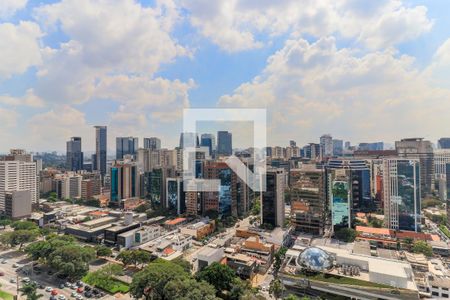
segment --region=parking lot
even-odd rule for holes
[[[35,282],[38,287],[37,293],[45,296],[41,299],[82,299],[87,298],[85,292],[91,298],[104,299],[110,299],[114,296],[106,295],[100,296],[100,291],[94,294],[92,288],[88,287],[69,286],[64,278],[60,278],[50,270],[44,266],[34,263],[22,253],[17,251],[4,251],[0,253],[0,279],[1,289],[9,294],[16,295],[19,288],[27,282]]]

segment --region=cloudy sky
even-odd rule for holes
[[[108,125],[109,148],[113,149],[115,136],[160,136],[165,147],[172,147],[178,142],[183,108],[240,107],[268,108],[268,144],[286,145],[291,138],[300,144],[316,141],[323,132],[356,143],[382,140],[388,142],[407,136],[423,136],[433,141],[442,136],[450,136],[450,4],[448,0],[401,1],[397,0],[322,0],[154,0],[50,0],[0,0],[0,153],[17,146],[33,151],[65,149],[65,141],[72,136],[82,136],[85,152],[94,149],[94,125]]]

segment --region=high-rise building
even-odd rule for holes
[[[328,134],[327,134],[320,136],[320,144],[321,158],[330,157],[333,155],[333,147],[332,136]]]
[[[450,138],[447,138],[443,137],[438,140],[438,148],[441,149],[450,149]]]
[[[296,147],[297,145],[295,141],[294,140],[290,140],[289,144],[291,148],[292,147]]]
[[[140,185],[137,163],[129,159],[122,160],[116,160],[111,167],[110,172],[110,203],[119,207],[121,200],[130,198],[139,197]]]
[[[26,190],[30,191],[32,203],[37,203],[39,194],[36,171],[36,163],[32,161],[28,162],[16,160],[11,160],[7,161],[0,161],[0,211],[5,211],[5,196],[7,192],[20,191]]]
[[[199,139],[196,133],[188,132],[182,132],[180,135],[179,147],[180,149],[189,148],[194,148],[199,146]]]
[[[166,202],[165,207],[170,211],[174,211],[178,216],[186,211],[185,192],[183,190],[183,181],[181,177],[175,178],[166,178]]]
[[[148,172],[144,173],[144,181],[146,197],[145,198],[149,200],[153,208],[157,208],[166,207],[166,196],[165,198],[166,187],[167,169],[160,167],[158,168],[154,168]]]
[[[434,152],[434,159],[435,173],[436,177],[440,177],[438,176],[446,174],[446,167],[449,162],[450,164],[450,149],[435,149]]]
[[[332,230],[335,232],[342,228],[350,228],[352,224],[351,199],[351,177],[349,169],[338,168],[327,170],[328,194],[330,206]]]
[[[28,190],[23,190],[21,191],[13,191],[5,193],[5,215],[14,220],[22,219],[31,216],[32,209],[32,205],[31,192]]]
[[[384,143],[382,142],[374,142],[372,143],[360,143],[358,146],[358,150],[363,151],[375,151],[384,150]]]
[[[107,127],[105,126],[95,126],[96,134],[96,147],[95,160],[95,164],[92,164],[95,166],[94,170],[96,170],[100,171],[100,172],[103,177],[106,173],[107,157]]]
[[[146,149],[157,150],[161,149],[161,141],[159,138],[155,137],[151,137],[149,138],[144,138],[144,148]]]
[[[218,136],[218,140],[217,151],[218,155],[223,155],[228,156],[232,155],[232,133],[227,131],[218,131],[217,138]]]
[[[82,148],[81,137],[72,137],[66,144],[66,167],[68,171],[76,171],[83,170],[83,155]]]
[[[280,227],[284,226],[285,210],[284,196],[285,180],[285,173],[284,169],[278,168],[269,168],[266,172],[266,191],[261,194],[262,207],[261,208],[262,215],[261,222],[263,224],[269,224],[274,227]]]
[[[85,201],[93,199],[95,195],[96,196],[101,194],[101,182],[102,181],[91,178],[89,179],[83,179],[81,182],[81,199]]]
[[[201,137],[200,145],[203,147],[208,147],[209,151],[209,155],[212,156],[215,150],[216,145],[215,144],[215,136],[212,134],[202,134]]]
[[[395,142],[395,147],[397,151],[399,157],[410,159],[419,159],[420,163],[420,188],[421,196],[424,197],[431,194],[434,187],[435,170],[434,159],[434,153],[432,145],[430,141],[423,140],[423,138],[409,138],[408,139],[404,139]]]
[[[125,155],[136,155],[136,151],[138,150],[138,138],[136,137],[117,137],[116,140],[116,159],[123,159]]]
[[[332,204],[336,202],[336,206],[339,210],[341,203],[335,201],[344,199],[348,200],[349,217],[349,225],[352,225],[356,212],[372,212],[376,210],[376,205],[371,196],[371,175],[369,166],[365,160],[351,159],[333,159],[328,161],[326,166],[327,172],[331,175],[332,179],[337,174],[333,174],[333,170],[341,169],[346,170],[346,172],[339,174],[339,181],[347,181],[349,189],[349,198],[334,195],[331,202]],[[343,185],[339,183],[339,188]],[[345,177],[345,180],[341,179]]]
[[[289,194],[291,197],[291,224],[295,227],[296,231],[317,235],[322,235],[324,232],[327,205],[326,190],[326,178],[324,169],[318,169],[313,165],[308,165],[304,164],[301,169],[291,169],[289,175]]]
[[[343,154],[343,141],[338,139],[334,139],[332,140],[333,148],[333,156],[342,156]]]
[[[383,160],[383,180],[384,204],[385,222],[389,229],[415,231],[420,231],[421,215],[420,177],[420,159],[387,158]]]
[[[56,191],[58,198],[61,199],[73,200],[81,197],[82,185],[82,179],[83,179],[81,175],[73,172],[67,172],[69,173],[55,175]]]
[[[445,175],[446,181],[446,203],[447,221],[450,225],[450,163],[449,163],[447,164],[446,165],[446,177]]]
[[[208,179],[215,179],[220,181],[220,185],[219,192],[204,192],[202,200],[201,211],[205,213],[211,210],[218,212],[220,216],[224,217],[229,216],[237,216],[236,187],[236,179],[237,175],[233,172],[225,162],[208,160],[201,163],[203,166],[203,178]]]

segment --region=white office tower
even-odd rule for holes
[[[327,157],[332,157],[333,155],[333,140],[331,135],[327,134],[320,136],[320,146],[321,156],[322,158]]]
[[[3,161],[0,161],[0,211],[5,211],[5,194],[8,192],[28,190],[31,192],[32,203],[37,203],[38,199],[37,181],[36,170],[36,162],[31,161],[15,160],[7,160]]]

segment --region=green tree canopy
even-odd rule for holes
[[[220,299],[216,297],[216,291],[214,287],[204,281],[197,281],[191,278],[176,278],[170,281],[165,285],[164,292],[164,299],[190,300],[211,300]]]
[[[98,257],[103,256],[111,256],[112,254],[112,250],[110,248],[103,245],[97,245],[96,247],[95,245],[96,254]]]
[[[433,255],[432,248],[431,246],[424,241],[420,240],[416,240],[413,245],[412,250],[414,253],[421,253],[428,257],[430,257]]]
[[[29,300],[36,300],[44,296],[41,294],[37,294],[37,285],[34,283],[29,283],[24,285],[18,290],[23,294],[21,295],[26,296],[26,299]]]
[[[283,294],[285,289],[283,284],[280,279],[275,279],[271,281],[269,288],[269,293],[276,299],[277,299],[281,298]]]
[[[335,232],[335,236],[338,240],[349,243],[353,242],[356,239],[357,235],[357,231],[351,228],[341,228]]]
[[[189,274],[186,273],[181,266],[161,259],[157,259],[148,265],[142,270],[134,275],[130,288],[131,295],[137,298],[140,298],[156,300],[161,300],[170,299],[165,297],[165,286],[171,281],[177,278],[184,279],[188,278]]]
[[[214,262],[196,274],[197,280],[202,280],[214,286],[218,292],[226,291],[230,291],[232,289],[232,285],[236,276],[235,272],[229,266],[220,264],[221,263]]]
[[[29,221],[16,221],[12,223],[11,222],[11,227],[15,230],[29,230],[38,229],[38,227],[35,222]]]

